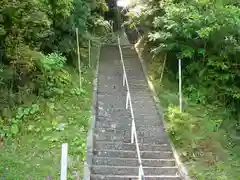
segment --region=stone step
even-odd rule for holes
[[[97,98],[98,102],[98,106],[105,107],[112,107],[112,106],[120,108],[124,108],[126,104],[126,96],[124,91],[124,93],[118,93],[118,95],[117,97],[115,93],[107,93],[109,94],[103,93],[99,93],[98,91]],[[122,96],[120,95],[122,94]]]
[[[128,113],[125,107],[120,107],[112,106],[112,108],[110,108],[103,106],[99,106],[98,109],[98,116],[109,117],[113,117],[111,116],[116,117],[114,116],[121,117],[126,117]]]
[[[122,54],[123,54],[123,59],[126,60],[128,58],[132,59],[136,59],[137,55],[138,54],[134,51],[126,51],[124,50]]]
[[[154,102],[153,99],[153,97],[152,97],[148,94],[143,93],[145,94],[135,93],[134,94],[134,90],[131,91],[130,89],[130,91],[133,103],[135,101],[141,101]]]
[[[153,98],[144,99],[143,97],[142,99],[140,98],[137,99],[136,97],[132,99],[135,99],[135,101],[132,101],[133,106],[135,106],[137,104],[138,105],[142,105],[143,104],[147,106],[154,106],[155,104],[154,100],[153,99]]]
[[[98,157],[94,156],[93,159],[93,164],[96,165],[116,166],[131,166],[136,167],[139,165],[138,160],[137,158],[121,158],[103,157]],[[176,165],[175,160],[173,159],[142,159],[142,163],[143,167],[172,167]]]
[[[131,120],[130,116],[128,120],[126,116],[125,118],[120,117],[116,117],[111,119],[110,117],[102,117],[101,116],[102,120],[98,119],[101,117],[97,117],[96,124],[95,128],[106,129],[129,129],[129,127],[131,127],[132,118]],[[143,115],[137,115],[139,116],[135,117],[135,121],[136,125],[135,125],[137,130],[141,128],[145,128],[152,129],[161,128],[162,126],[162,122],[160,118],[156,117],[147,117]],[[155,121],[159,120],[158,121],[158,122]],[[121,118],[123,119],[120,119]]]
[[[114,141],[129,142],[131,138],[131,130],[129,127],[127,130],[111,129],[104,129],[100,128],[102,129],[96,129],[94,130],[94,134],[96,138],[97,141]],[[167,143],[167,139],[166,134],[163,128],[156,128],[151,131],[150,129],[142,127],[138,127],[137,132],[138,141],[141,142],[158,142],[159,144],[162,143]]]
[[[111,75],[111,72],[113,76],[118,75],[116,76],[121,76],[122,72],[122,70],[120,58],[119,59],[117,58],[113,58],[115,59],[110,58],[110,59],[101,60],[99,66],[99,70],[98,75]]]
[[[112,150],[119,150],[134,151],[136,150],[136,146],[134,142],[133,144],[129,143],[115,142],[115,143],[107,141],[96,141],[95,145],[95,149],[101,150],[105,149]],[[150,143],[152,144],[139,144],[139,147],[140,151],[170,151],[171,149],[169,145],[167,144],[154,144]]]
[[[150,103],[144,103],[144,101],[136,103],[133,103],[133,108],[136,109],[142,110],[147,109],[151,109],[155,111],[156,114],[157,108],[156,110],[156,105],[153,103],[148,102]]]
[[[97,95],[97,104],[99,107],[106,108],[114,107],[115,108],[124,108],[126,105],[126,99],[125,101],[126,97],[125,94],[127,93],[123,92],[108,92],[110,93],[104,92],[98,92]]]
[[[116,142],[120,142],[129,143],[131,139],[130,133],[124,136],[120,136],[116,135],[117,136],[112,135],[114,136],[108,135],[95,135],[96,140],[99,141],[105,141]],[[145,143],[154,142],[158,144],[168,143],[167,139],[164,137],[150,136],[152,137],[146,136],[147,137],[142,136],[138,136],[138,142],[141,143]]]
[[[102,78],[103,79],[99,79],[99,82],[98,93],[100,92],[104,93],[102,92],[111,93],[115,93],[115,96],[120,95],[117,93],[125,92],[126,90],[126,89],[122,84],[122,79],[121,77],[119,78],[115,78],[110,80],[106,80]]]
[[[106,121],[102,122],[103,121],[98,121],[98,120],[97,118],[95,127],[98,128],[107,128],[112,129],[110,128],[123,129],[129,128],[131,127],[131,123],[128,124],[120,123],[118,123],[110,121]],[[129,117],[129,121],[131,122],[130,119]],[[116,118],[112,118],[113,120]]]
[[[105,82],[108,83],[110,82],[113,83],[117,81],[118,82],[122,82],[122,75],[123,77],[122,72],[122,70],[118,72],[114,71],[116,69],[112,70],[111,70],[113,74],[109,75],[102,74],[98,74],[98,78],[99,82],[100,80]]]
[[[101,121],[100,122],[99,117],[98,117],[96,121],[96,125],[95,128],[104,129],[111,129],[116,131],[118,129],[125,129],[128,131],[130,131],[132,123],[131,124],[132,120],[130,118],[128,119],[123,119],[119,120],[119,121],[115,119],[116,120],[110,120],[106,119]],[[162,123],[159,119],[159,123],[152,121],[151,121],[147,119],[143,120],[144,119],[139,119],[135,118],[136,128],[137,132],[140,131],[142,130],[140,129],[148,129],[149,132],[154,131],[158,132],[161,130],[157,130],[163,128]],[[159,137],[159,134],[157,134],[155,138]],[[147,130],[144,130],[144,132],[147,132]],[[156,121],[156,117],[154,120]],[[150,135],[148,134],[148,136],[152,136]],[[146,136],[146,133],[145,134]]]
[[[123,175],[104,175],[96,174],[92,174],[91,176],[91,180],[139,180],[138,177],[139,176]],[[172,176],[168,175],[170,176],[161,175],[155,176],[149,176],[151,175],[147,176],[145,174],[145,180],[180,180],[182,179],[178,176],[176,175],[175,177],[174,175]]]
[[[145,136],[147,136],[151,137],[152,136],[157,138],[160,137],[164,136],[166,133],[163,126],[157,126],[159,127],[153,126],[136,126],[137,136],[140,137],[144,135]],[[94,132],[101,135],[118,135],[122,136],[127,135],[130,133],[131,128],[126,129],[110,128],[96,128],[95,127]]]
[[[125,151],[107,150],[95,150],[93,154],[99,157],[107,157],[124,158],[137,158],[137,154],[136,151]],[[171,151],[141,151],[140,154],[141,154],[141,158],[146,159],[172,159],[173,157],[173,155]]]
[[[124,108],[117,108],[112,110],[110,109],[106,110],[99,106],[98,109],[98,117],[107,123],[109,122],[107,121],[120,123],[124,121],[124,119],[130,119],[129,122],[130,123],[131,123],[132,117],[131,118],[130,108],[127,109],[127,110]],[[136,123],[136,126],[157,126],[162,125],[162,122],[159,122],[159,114],[156,110],[155,112],[148,111],[152,113],[149,113],[145,111],[144,113],[140,112],[135,108],[132,109],[135,111],[133,111],[136,122],[138,121],[142,123],[140,124]]]
[[[129,77],[127,73],[128,78],[128,82],[130,87],[136,85],[140,85],[146,87],[147,87],[146,82],[144,79],[140,78],[136,79],[132,79],[130,75]]]
[[[144,83],[145,84],[140,84],[129,82],[129,86],[131,87],[130,92],[133,93],[135,94],[133,95],[146,95],[147,93],[148,97],[150,92],[151,94],[151,92],[148,86]]]
[[[118,57],[120,59],[119,49],[117,45],[105,45],[101,48],[100,53],[100,60],[105,60],[110,58],[108,57],[116,57],[114,58]],[[107,57],[109,58],[106,58]]]
[[[126,107],[115,107],[107,109],[108,108],[104,108],[100,106],[99,108],[98,106],[97,116],[107,117],[114,120],[117,117],[127,118],[129,117],[130,119],[131,115],[130,117],[130,112],[127,112],[129,111],[124,108]]]
[[[120,65],[121,65],[119,60],[115,60],[110,62],[105,62],[101,64],[99,68],[100,68],[99,72],[98,73],[98,81],[102,80],[106,80],[108,79],[110,80],[116,78],[114,79],[118,79],[120,80],[122,76],[122,69]],[[109,66],[110,63],[114,63],[116,64],[113,68],[110,64]]]
[[[99,69],[99,74],[97,75],[103,75],[111,73],[109,72],[114,73],[111,75],[117,75],[115,74],[121,75],[122,73],[122,69],[121,65],[122,66],[120,58],[115,58],[115,57],[113,58],[108,58],[104,60],[100,60]]]
[[[149,116],[142,114],[136,114],[135,112],[135,118],[136,128],[140,123],[141,125],[141,127],[145,127],[154,128],[159,127],[163,125],[163,123],[160,118],[157,114],[154,116],[150,116],[150,113]]]
[[[134,176],[138,175],[138,171],[139,171],[138,167],[124,166],[107,166],[93,165],[91,169],[93,174],[112,175],[136,175]],[[144,167],[143,170],[145,175],[152,175],[150,176],[159,175],[169,175],[176,176],[178,172],[178,169],[175,167]]]
[[[145,107],[144,109],[144,107],[140,107],[135,105],[131,106],[133,107],[133,110],[136,118],[137,116],[139,119],[139,115],[140,116],[138,112],[142,112],[140,113],[146,116],[147,118],[147,116],[151,116],[153,117],[154,115],[155,119],[154,117],[155,121],[156,121],[158,114],[156,107],[154,106]]]
[[[112,118],[111,116],[98,116],[96,120],[96,121],[104,123],[108,123],[112,125],[113,124],[119,123],[122,124],[126,124],[128,127],[128,124],[131,124],[131,117],[130,112],[129,112],[124,115],[124,116]],[[112,129],[111,127],[110,129]]]

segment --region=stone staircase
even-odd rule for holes
[[[122,78],[123,73],[120,58],[119,50],[117,45],[106,45],[101,48],[98,77],[97,92],[96,122],[93,131],[93,148],[90,171],[90,180],[134,180],[138,179],[138,161],[135,143],[131,145],[131,116],[130,111],[125,109],[126,97],[126,89],[123,85]],[[163,124],[152,97],[142,70],[141,64],[135,51],[130,45],[122,47],[124,61],[125,63],[132,100],[138,138],[144,172],[146,180],[180,180],[174,157],[166,135],[164,129]]]

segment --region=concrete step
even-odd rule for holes
[[[141,101],[154,102],[154,99],[152,98],[153,97],[148,94],[142,94],[142,95],[135,93],[133,92],[135,91],[132,91],[133,93],[131,93],[132,97],[133,104],[135,101]]]
[[[112,108],[110,108],[103,106],[99,106],[98,109],[98,116],[109,117],[116,117],[114,116],[121,117],[126,117],[127,111],[125,107],[117,107],[113,105]]]
[[[113,76],[118,74],[118,75],[122,74],[122,71],[120,58],[116,58],[114,57],[112,58],[107,58],[104,60],[100,60],[99,69],[99,74],[97,75],[106,75],[108,74],[109,76],[111,72]]]
[[[136,52],[132,50],[133,51],[129,51],[123,50],[123,59],[125,60],[127,58],[136,59],[137,55],[137,53]]]
[[[96,127],[99,128],[110,128],[110,129],[114,127],[118,129],[124,129],[129,127],[130,125],[131,127],[132,119],[129,112],[129,116],[123,113],[122,114],[119,112],[120,113],[114,112],[116,113],[111,113],[105,112],[105,114],[101,113],[101,117],[97,117],[96,123]],[[156,128],[161,127],[163,123],[158,115],[153,116],[149,116],[133,113],[135,114],[135,118],[136,128],[137,129],[140,127]],[[121,114],[120,116],[117,115]]]
[[[127,124],[123,123],[120,123],[116,122],[118,123],[111,121],[103,121],[105,122],[97,120],[100,118],[98,116],[96,123],[95,128],[109,128],[109,129],[113,128],[116,129],[114,128],[119,129],[127,129],[131,127],[131,123]],[[114,117],[116,118],[112,118],[113,120],[115,119],[119,119],[121,117]],[[112,119],[110,118],[108,117],[106,118],[108,119]],[[131,122],[130,119],[129,121]]]
[[[138,167],[124,166],[107,166],[93,165],[91,169],[93,174],[112,175],[136,175],[134,176],[138,175],[138,171],[139,171]],[[152,175],[150,176],[159,175],[169,175],[176,176],[178,172],[178,169],[175,167],[144,167],[143,170],[145,175]]]
[[[97,95],[98,105],[100,107],[111,108],[115,107],[116,108],[124,108],[126,104],[126,96],[124,91],[124,93],[120,92],[117,92],[117,96],[116,93],[112,92],[113,93],[99,93],[99,91]]]
[[[150,105],[148,106],[154,106],[152,105],[156,103],[154,101],[153,98],[147,98],[149,99],[144,98],[146,99],[142,98],[143,99],[139,98],[137,99],[135,95],[134,98],[135,96],[135,101],[132,101],[133,106],[135,106],[137,104],[146,104],[146,106]]]
[[[99,157],[107,157],[124,158],[137,158],[137,154],[136,151],[125,151],[107,150],[95,150],[93,154]],[[141,151],[141,158],[146,159],[172,159],[173,157],[173,155],[171,151]]]
[[[132,143],[124,143],[120,142],[116,143],[115,141],[115,143],[107,141],[96,141],[95,144],[95,149],[101,150],[105,149],[112,150],[119,150],[134,151],[136,150],[136,146],[135,143],[131,144]],[[171,149],[169,145],[167,144],[154,144],[150,143],[152,144],[139,144],[140,151],[170,151]]]
[[[138,167],[139,163],[137,158],[121,158],[103,157],[98,157],[94,156],[93,159],[93,164],[96,165],[116,166],[129,166]],[[173,159],[142,159],[142,163],[143,167],[172,167],[176,165],[175,160]]]
[[[113,58],[107,58],[104,60],[100,60],[99,69],[98,75],[119,76],[121,76],[122,72],[122,70],[120,58],[119,59],[117,58],[111,59]]]
[[[131,120],[130,111],[129,113],[125,115],[120,117],[116,117],[112,118],[111,116],[98,116],[96,121],[98,121],[104,123],[108,123],[112,124],[114,123],[131,124]]]
[[[92,174],[91,176],[91,180],[139,180],[138,177],[139,176],[123,175],[106,175],[96,174]],[[174,175],[172,176],[168,175],[170,176],[160,175],[156,176],[152,176],[148,175],[150,176],[145,176],[145,180],[180,180],[182,179],[178,176],[174,176]]]
[[[142,113],[142,111],[147,110],[145,109],[150,109],[156,112],[154,113],[156,114],[157,109],[155,104],[151,103],[144,103],[142,100],[142,103],[134,103],[133,105],[133,109],[138,110]]]
[[[130,91],[130,93],[134,95],[135,96],[146,96],[146,94],[148,98],[151,92],[147,85],[132,83],[131,82],[129,83],[131,88]]]
[[[113,120],[117,118],[117,119],[122,118],[120,119],[130,118],[131,116],[130,117],[130,112],[127,112],[129,111],[124,108],[126,107],[119,107],[113,106],[113,108],[107,109],[105,106],[104,108],[100,106],[98,109],[97,114],[98,112],[97,116],[107,117],[105,118],[109,119],[113,119]]]
[[[110,77],[106,76],[102,77],[100,75],[99,79],[98,94],[99,92],[104,93],[102,92],[110,93],[112,93],[110,94],[115,93],[115,95],[120,95],[116,93],[126,92],[126,88],[122,85],[122,77],[113,77],[111,80]]]
[[[144,114],[136,114],[135,112],[135,116],[136,128],[140,123],[141,125],[141,127],[145,127],[154,128],[160,127],[164,124],[163,123],[158,115],[159,114],[155,114],[155,116],[151,116],[151,115],[148,116]]]
[[[145,115],[140,114],[136,114],[138,115],[135,115],[135,118],[136,126],[138,126],[138,124],[141,124],[142,127],[147,127],[152,128],[154,129],[162,126],[163,124],[162,120],[161,122],[161,117],[157,116],[159,115],[157,114],[153,117],[154,116],[149,116],[149,117]]]
[[[105,60],[110,58],[108,57],[113,57],[121,59],[120,58],[119,49],[117,45],[106,45],[102,47],[100,51],[100,60]]]
[[[136,129],[138,137],[145,136],[154,137],[158,138],[164,136],[166,133],[163,126],[157,126],[159,127],[153,126],[136,126]],[[95,128],[94,131],[96,134],[103,135],[111,135],[115,136],[118,135],[122,136],[127,135],[130,133],[131,128],[127,129],[109,128]]]
[[[115,128],[109,129],[111,128],[107,129],[99,128],[94,130],[94,134],[96,138],[97,141],[114,141],[129,142],[131,138],[131,132],[130,128],[126,129],[127,130],[113,129]],[[163,128],[158,128],[150,129],[142,127],[138,127],[137,132],[138,141],[141,142],[150,142],[167,143],[167,139],[166,134]]]
[[[130,116],[128,120],[127,117],[116,117],[111,119],[111,117],[97,117],[96,123],[96,127],[94,128],[107,129],[128,129],[130,128],[132,123],[132,118],[131,120]],[[135,117],[136,127],[137,130],[141,128],[141,129],[148,128],[149,130],[154,129],[161,128],[163,127],[162,124],[160,117],[150,117],[152,116],[147,117],[143,115],[137,115],[139,116]],[[158,121],[159,122],[154,122],[154,121]],[[140,123],[141,121],[141,125]],[[143,124],[144,123],[146,124]]]
[[[144,114],[146,116],[153,116],[157,117],[158,113],[156,107],[152,106],[151,108],[151,106],[147,107],[143,108],[145,107],[141,107],[137,106],[139,107],[135,106],[131,106],[133,107],[134,114],[137,114],[134,116],[139,117],[139,113]],[[156,117],[155,120],[156,122]]]

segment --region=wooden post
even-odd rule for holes
[[[179,104],[180,110],[182,113],[182,79],[181,64],[181,59],[178,60],[179,74]]]
[[[161,85],[163,77],[164,73],[165,66],[167,57],[167,54],[164,55],[164,60],[162,69],[159,82]]]
[[[89,68],[91,65],[91,40],[89,38]]]
[[[66,143],[64,144],[62,144],[62,148],[61,161],[61,176],[60,180],[67,180],[67,164],[68,148],[68,144]]]
[[[82,89],[82,85],[81,70],[81,66],[80,57],[79,42],[78,32],[78,28],[76,28],[76,34],[77,44],[77,48],[78,62],[79,76],[80,89]]]

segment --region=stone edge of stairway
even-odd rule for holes
[[[97,104],[97,95],[98,79],[99,67],[99,63],[101,48],[102,44],[100,43],[98,47],[98,56],[96,64],[96,70],[93,81],[93,89],[92,96],[91,115],[91,119],[88,126],[89,128],[87,135],[86,144],[86,160],[84,161],[84,165],[83,180],[90,180],[91,174],[90,168],[91,168],[93,156],[93,150],[94,140],[93,131],[95,127],[96,121],[96,114],[97,108],[96,110]]]
[[[145,77],[152,96],[155,102],[157,109],[159,112],[163,112],[163,108],[161,106],[158,98],[157,98],[155,89],[152,82],[148,77],[147,71],[147,67],[144,60],[141,55],[138,49],[137,48],[136,44],[138,44],[138,41],[137,43],[133,45],[136,52],[137,52],[138,58],[141,64],[143,72]],[[191,180],[190,175],[189,177],[188,171],[185,165],[183,164],[181,159],[177,152],[175,147],[171,139],[167,133],[166,134],[167,138],[170,144],[171,148],[173,152],[174,157],[176,161],[176,163],[178,167],[180,177],[184,179],[185,180]],[[164,129],[166,126],[166,121],[165,121],[163,116],[162,113],[159,113],[163,122]],[[137,40],[140,41],[141,39]]]

